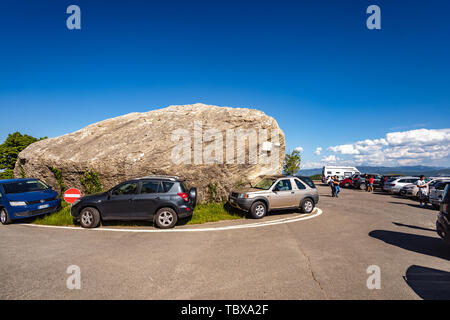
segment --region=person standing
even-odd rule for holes
[[[335,197],[335,189],[333,181],[333,177],[332,176],[328,176],[327,180],[327,184],[331,187],[331,196],[334,197]]]
[[[338,197],[338,195],[340,191],[340,182],[338,177],[336,176],[334,176],[333,182],[335,190],[335,197]]]
[[[365,180],[364,178],[365,182],[365,191],[368,192],[369,190],[369,175],[367,174],[365,174]]]
[[[373,192],[374,191],[373,187],[374,183],[374,177],[371,175],[369,179],[369,188],[368,190],[369,192]]]
[[[426,183],[424,175],[421,175],[419,180],[416,183],[417,186],[419,190],[418,189],[418,194],[420,203],[420,207],[422,207],[427,204],[427,200],[428,190],[427,192],[428,187],[427,183]]]

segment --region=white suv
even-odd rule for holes
[[[407,177],[399,177],[386,183],[384,187],[384,190],[390,193],[395,194],[399,194],[401,189],[405,186],[409,184],[415,184],[419,179],[419,177],[411,177],[405,176]]]

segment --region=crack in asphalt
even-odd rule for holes
[[[298,249],[301,254],[305,257],[306,261],[306,265],[308,269],[311,274],[313,280],[318,286],[320,290],[324,296],[326,300],[329,300],[329,298],[325,290],[322,286],[319,280],[318,280],[314,271],[312,268],[312,265],[309,256],[305,253],[301,247],[299,242],[296,237],[294,237],[297,249]],[[290,227],[288,226],[287,226],[289,230],[290,233],[293,233]]]

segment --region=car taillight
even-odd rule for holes
[[[390,186],[394,187],[396,185],[394,184],[390,184]]]
[[[182,198],[187,202],[189,201],[189,198],[187,193],[181,192],[176,194]]]
[[[355,180],[359,180],[361,178],[355,178]]]
[[[443,213],[448,215],[449,211],[449,204],[447,203],[445,204],[443,204]]]

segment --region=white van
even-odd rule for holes
[[[324,166],[322,170],[322,182],[326,182],[327,177],[332,176],[337,176],[341,180],[351,176],[356,173],[360,173],[360,172],[356,167],[344,166]]]

